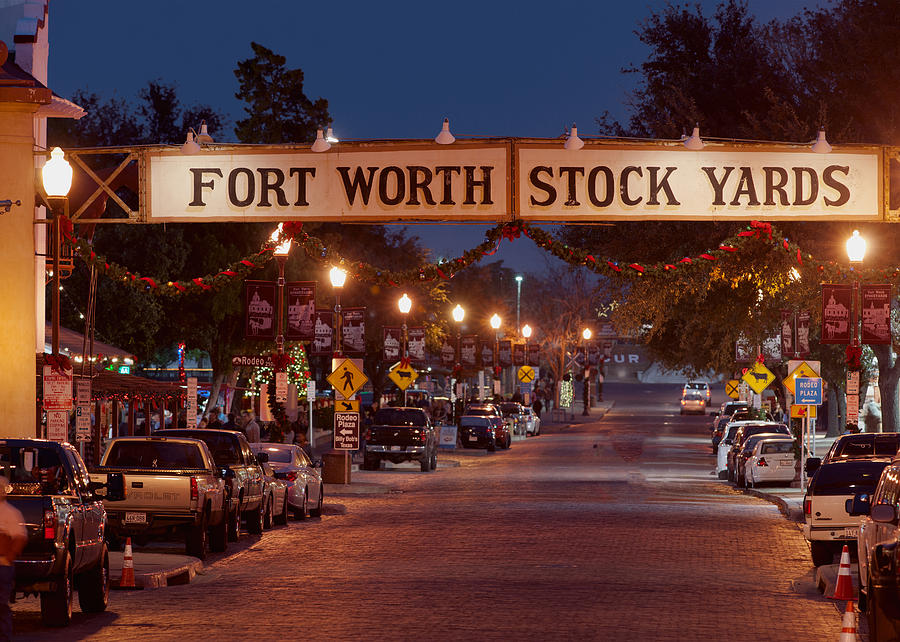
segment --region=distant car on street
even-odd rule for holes
[[[722,404],[719,411],[713,412],[713,420],[710,426],[713,450],[715,450],[721,440],[724,427],[731,421],[732,416],[739,408],[745,408],[749,406],[749,402],[738,400],[730,400]]]
[[[782,434],[792,437],[790,431],[786,425],[774,422],[757,422],[749,422],[739,427],[734,437],[733,443],[726,455],[726,465],[728,473],[728,480],[735,483],[739,482],[738,473],[738,462],[739,458],[747,439],[753,435],[764,433]]]
[[[511,444],[511,437],[507,423],[495,416],[477,416],[462,415],[460,419],[460,442],[464,448],[484,448],[490,452],[495,451],[497,447],[504,448],[509,448]]]
[[[324,487],[320,461],[311,461],[303,449],[295,444],[269,443],[252,443],[250,448],[256,453],[265,452],[268,456],[268,462],[271,466],[277,479],[284,481],[287,485],[286,493],[289,510],[296,519],[305,519],[307,515],[317,517],[321,516],[324,499]]]
[[[703,395],[706,401],[706,405],[708,405],[711,399],[711,391],[708,383],[700,381],[689,381],[683,386],[682,393],[682,397],[692,392],[698,392]]]
[[[504,420],[509,424],[510,433],[516,435],[525,435],[526,433],[523,412],[523,406],[516,402],[502,402],[498,404]]]
[[[745,464],[745,484],[751,488],[770,483],[790,483],[796,475],[796,460],[794,454],[794,440],[782,437],[761,439],[756,443],[751,455]]]
[[[707,398],[700,392],[688,392],[683,395],[680,401],[680,414],[705,414],[707,403]]]
[[[526,433],[527,436],[537,436],[540,434],[541,426],[541,421],[540,419],[531,407],[523,406],[522,411],[522,416],[524,421]]]
[[[745,440],[744,445],[736,459],[737,465],[736,476],[738,487],[746,487],[748,480],[748,471],[747,467],[759,443],[765,440],[775,439],[779,438],[791,445],[793,444],[793,438],[783,434],[762,432],[752,435]],[[758,466],[768,466],[769,462],[763,458],[762,462],[757,458],[755,464]],[[794,473],[793,459],[791,465],[791,479],[793,479]]]

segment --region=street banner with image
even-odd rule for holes
[[[528,365],[533,366],[540,366],[542,348],[540,343],[529,343],[527,346],[527,357]]]
[[[892,336],[890,312],[892,288],[890,284],[862,284],[860,288],[862,317],[861,343],[869,345],[890,345]]]
[[[252,340],[274,340],[276,333],[276,283],[267,281],[248,281],[244,282],[243,294],[245,327],[244,334],[245,339]]]
[[[490,341],[480,340],[479,345],[480,366],[483,368],[490,368],[494,367],[494,341]]]
[[[342,349],[345,354],[365,354],[365,321],[366,307],[354,307],[341,309],[342,329]]]
[[[451,340],[444,340],[441,349],[441,363],[443,367],[452,368],[456,362],[456,351],[455,346]]]
[[[781,310],[781,346],[782,354],[791,356],[794,352],[794,332],[793,328],[794,324],[794,315],[793,311],[787,310]]]
[[[477,335],[467,335],[460,338],[460,362],[463,367],[474,367],[479,363],[478,354],[478,339]]]
[[[512,344],[511,340],[501,340],[499,343],[499,365],[502,367],[508,367],[512,365]]]
[[[408,338],[407,348],[409,357],[412,362],[422,363],[426,360],[425,341],[425,327],[409,327],[407,336]]]
[[[299,282],[288,282],[285,286],[285,292],[287,304],[287,324],[285,334],[286,340],[310,340],[314,339],[315,321],[315,307],[316,281],[301,281]]]
[[[735,361],[738,363],[748,363],[753,360],[753,349],[748,340],[742,337],[735,342]]]
[[[520,366],[525,365],[525,343],[514,343],[513,346],[513,365]]]
[[[393,363],[400,359],[400,351],[402,338],[401,333],[401,328],[398,326],[383,326],[383,361]]]
[[[851,317],[854,313],[852,301],[852,286],[843,284],[822,284],[823,307],[822,328],[820,343],[825,344],[849,344],[851,340]]]
[[[806,358],[810,353],[809,337],[811,314],[808,310],[803,310],[798,313],[797,318],[796,343],[797,347],[797,353],[800,358]]]
[[[314,336],[310,353],[311,355],[320,356],[333,354],[333,311],[325,309],[316,309]]]

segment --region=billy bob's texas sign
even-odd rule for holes
[[[177,148],[146,148],[140,153],[143,167],[142,220],[149,222],[328,220],[353,222],[503,220],[513,217],[535,221],[647,220],[684,219],[697,220],[790,219],[879,220],[883,215],[883,147],[843,146],[827,154],[812,153],[807,145],[767,144],[724,145],[710,144],[700,151],[689,150],[676,141],[641,143],[591,141],[580,150],[565,150],[560,140],[488,139],[438,145],[431,141],[415,141],[338,143],[326,152],[315,153],[305,146],[211,146],[195,155],[182,155]]]

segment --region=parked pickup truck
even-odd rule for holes
[[[204,441],[212,454],[216,466],[234,472],[226,478],[225,490],[228,538],[232,541],[237,541],[241,517],[246,518],[248,531],[254,534],[261,534],[263,527],[263,517],[265,506],[262,500],[264,480],[260,462],[269,460],[265,453],[260,453],[259,461],[252,452],[245,436],[239,431],[204,429],[167,429],[155,432],[156,436],[193,438]]]
[[[40,595],[42,621],[49,626],[66,626],[71,620],[76,589],[82,612],[100,612],[106,610],[109,593],[109,556],[104,537],[107,526],[107,516],[100,490],[106,490],[105,498],[110,501],[122,500],[124,496],[123,476],[114,474],[93,482],[77,451],[70,444],[34,439],[1,439],[0,444],[0,472],[11,481],[6,500],[23,514],[28,538],[24,549],[15,563],[15,591],[24,595]]]
[[[410,407],[388,407],[377,410],[366,443],[366,449],[364,457],[364,470],[379,470],[382,459],[397,463],[405,461],[419,461],[422,472],[434,470],[437,464],[437,439],[435,430],[423,409]]]
[[[235,476],[231,470],[217,468],[206,444],[202,440],[177,437],[152,436],[148,437],[120,437],[109,442],[95,476],[117,471],[124,475],[128,498],[114,505],[106,504],[111,533],[118,541],[127,536],[136,537],[139,541],[161,536],[184,536],[186,553],[205,560],[209,548],[218,553],[227,548],[227,527],[224,503],[225,478]]]

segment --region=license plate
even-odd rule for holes
[[[477,441],[478,439],[478,437],[474,435],[470,435],[469,437],[469,441]]]
[[[858,528],[845,528],[844,531],[844,536],[847,537],[851,537],[856,538],[858,535]]]
[[[401,451],[403,447],[399,446],[391,446],[391,451]]]
[[[134,524],[147,524],[147,514],[143,512],[126,512],[124,522]]]

